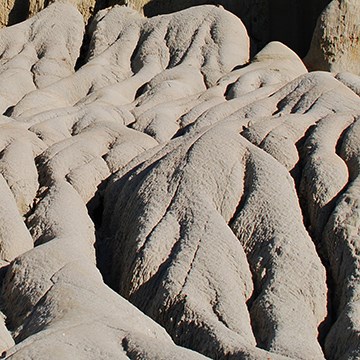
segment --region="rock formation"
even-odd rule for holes
[[[221,6],[238,16],[243,22],[248,30],[252,44],[252,53],[256,52],[263,48],[268,42],[275,40],[280,41],[292,48],[301,56],[305,56],[308,51],[313,31],[318,17],[330,0],[239,0],[152,0],[65,0],[75,4],[83,16],[86,23],[100,10],[116,4],[129,6],[149,17],[179,11],[194,6],[209,4]],[[15,24],[32,16],[52,2],[64,0],[26,0],[24,5],[24,0],[3,0],[0,4],[0,26]]]
[[[219,6],[204,5],[165,15],[146,18],[132,8],[118,5],[97,11],[87,30],[88,50],[84,53],[83,39],[85,28],[83,18],[74,5],[57,1],[24,22],[0,30],[0,192],[3,200],[0,209],[0,350],[7,359],[141,359],[360,359],[360,279],[359,275],[360,197],[360,78],[352,73],[309,72],[296,54],[280,42],[270,42],[250,60],[250,39],[240,19]]]
[[[360,75],[360,3],[356,0],[333,0],[320,16],[313,37],[310,50],[305,60],[310,69],[314,69],[338,72],[346,70],[355,74]]]

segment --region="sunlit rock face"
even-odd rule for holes
[[[355,0],[333,0],[323,12],[318,21],[313,37],[310,50],[305,60],[309,68],[335,72],[348,71],[360,76],[360,2]]]
[[[359,359],[360,337],[359,279],[360,191],[360,80],[356,74],[337,70],[309,72],[297,54],[280,42],[270,42],[251,58],[249,34],[239,17],[219,6],[205,5],[148,18],[129,5],[95,9],[88,27],[76,5],[58,0],[25,21],[0,30],[0,260],[0,354],[5,359],[183,359]]]

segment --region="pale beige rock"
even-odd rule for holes
[[[216,111],[222,117],[235,111],[235,107],[242,108],[247,104],[246,97],[252,102],[258,97],[264,96],[264,91],[269,93],[278,89],[286,83],[307,72],[306,68],[296,54],[280,43],[273,42],[268,45],[253,59],[249,65],[241,69],[232,71],[231,73],[220,78],[216,85],[210,88],[206,92],[200,93],[200,84],[195,87],[195,76],[189,76],[194,89],[199,86],[193,95],[185,94],[179,99],[179,91],[172,98],[176,101],[162,103],[149,109],[147,104],[149,96],[144,95],[145,105],[142,101],[136,102],[136,107],[133,111],[136,118],[133,128],[143,131],[151,135],[160,142],[164,142],[170,139],[180,128],[190,124],[201,114],[205,117],[209,111],[214,120]],[[238,102],[230,105],[224,101],[238,97]],[[185,77],[186,72],[183,68],[180,76]],[[150,93],[151,99],[155,97]],[[182,80],[182,84],[188,84]],[[153,87],[149,86],[148,91]],[[218,106],[222,102],[222,107]]]
[[[238,65],[246,63],[249,57],[249,40],[243,24],[233,15],[213,6],[186,10],[171,16],[156,17],[146,20],[133,10],[115,5],[112,9],[99,12],[95,20],[98,30],[94,31],[89,54],[89,61],[73,75],[47,87],[33,92],[23,98],[15,107],[12,116],[17,117],[33,116],[39,112],[77,104],[81,106],[95,102],[101,104],[118,106],[133,103],[131,108],[144,104],[144,109],[164,101],[167,95],[172,96],[176,93],[189,95],[197,91],[189,86],[195,72],[199,89],[214,85],[220,77]],[[136,99],[139,88],[148,84],[150,88],[155,86],[158,81],[162,81],[161,89],[152,90]],[[179,28],[183,29],[182,33],[177,32]],[[170,71],[163,72],[166,68]]]
[[[3,176],[0,174],[0,192],[2,200],[0,204],[0,219],[1,223],[0,228],[0,260],[11,261],[19,255],[33,248],[33,241],[28,231],[18,210],[14,197],[9,188]]]
[[[227,98],[230,99],[242,96],[250,92],[263,87],[268,87],[272,85],[276,85],[281,86],[303,74],[308,73],[304,65],[297,55],[284,45],[278,42],[271,42],[253,58],[250,65],[242,69],[234,71],[231,74],[232,78],[234,75],[239,76],[237,80],[227,88]],[[225,76],[222,80],[230,81]]]
[[[75,358],[83,359],[114,358],[127,358],[128,353],[148,352],[148,358],[165,358],[169,353],[174,360],[179,358],[200,359],[205,357],[175,346],[165,331],[104,285],[101,277],[94,264],[95,260],[93,248],[94,235],[92,225],[83,202],[72,186],[63,181],[55,181],[54,186],[46,192],[41,203],[32,217],[31,226],[36,237],[43,245],[16,259],[10,266],[5,281],[3,299],[5,306],[11,313],[8,322],[20,343],[7,352],[9,359],[21,359],[35,356],[41,360],[49,357],[49,347],[55,352],[51,355],[53,359]],[[147,344],[156,342],[157,347]]]
[[[358,76],[354,74],[346,72],[343,72],[336,75],[336,79],[337,79],[347,86],[352,90],[358,95],[360,96],[360,76]]]
[[[128,359],[200,359],[204,358],[255,359],[359,359],[359,284],[358,229],[359,117],[360,99],[357,93],[357,76],[347,73],[308,72],[296,54],[278,42],[270,43],[249,62],[249,39],[240,20],[219,7],[207,6],[147,19],[129,7],[115,6],[98,12],[89,28],[90,46],[75,72],[84,22],[73,6],[58,1],[25,23],[0,31],[0,39],[6,39],[10,53],[2,59],[11,72],[23,61],[20,47],[29,43],[28,31],[33,25],[35,42],[52,49],[42,64],[38,90],[18,92],[22,78],[34,74],[27,69],[13,78],[11,108],[0,119],[1,246],[4,251],[1,262],[1,308],[8,320],[0,328],[0,337],[5,336],[8,359],[49,359],[49,348],[53,358],[86,359],[113,358]],[[56,79],[47,76],[57,69],[56,61],[67,46],[71,65],[67,74]],[[48,31],[49,24],[61,25],[62,21],[50,18],[50,13],[68,17],[59,33]],[[12,53],[17,61],[7,61]]]
[[[356,0],[333,0],[325,9],[319,18],[314,33],[310,49],[304,61],[307,65],[309,69],[322,70],[337,72],[347,71],[360,76],[360,3]]]
[[[79,53],[83,35],[84,25],[80,14],[70,4],[59,4],[49,7],[41,13],[41,16],[36,16],[20,24],[0,30],[0,113],[11,112],[12,107],[25,95],[38,88],[44,88],[60,79],[65,78],[74,72],[74,67]]]
[[[33,205],[33,199],[36,197],[38,188],[38,174],[34,159],[35,156],[32,144],[26,141],[15,140],[4,149],[0,160],[0,172],[7,182],[7,183],[15,198],[19,212],[23,215],[29,211]]]
[[[327,358],[356,359],[358,355],[359,340],[357,324],[358,314],[358,269],[357,242],[353,240],[357,233],[358,212],[357,207],[359,193],[357,185],[358,163],[358,148],[359,140],[357,128],[359,113],[359,98],[355,93],[323,73],[314,73],[294,81],[294,85],[299,84],[281,101],[275,93],[271,98],[277,105],[276,116],[266,124],[263,116],[255,121],[242,133],[251,141],[261,147],[287,166],[299,184],[299,196],[302,203],[306,223],[321,256],[330,264],[329,270],[335,282],[333,290],[334,294],[330,300],[332,305],[338,310],[338,317],[325,341],[325,354]],[[260,111],[264,116],[264,102],[246,109],[246,114]],[[287,106],[292,107],[291,114],[287,115]],[[305,111],[306,115],[296,115],[296,113]],[[307,77],[307,82],[300,85],[298,81],[302,82]],[[277,93],[287,92],[286,87]],[[314,81],[317,77],[321,82]],[[342,271],[338,266],[343,266]]]
[[[317,339],[317,326],[324,320],[326,298],[324,273],[314,247],[302,224],[296,198],[286,171],[281,167],[277,168],[270,157],[263,157],[237,134],[242,125],[240,121],[205,130],[167,146],[133,173],[125,176],[108,189],[105,212],[104,236],[111,256],[104,262],[112,265],[103,271],[110,274],[108,282],[122,294],[162,324],[175,339],[183,344],[210,356],[224,357],[228,353],[257,358],[264,356],[255,347],[252,331],[261,347],[273,351],[268,357],[276,358],[276,353],[302,358],[323,358]],[[250,257],[254,247],[260,246],[250,263],[255,283],[256,300],[250,311],[252,315],[252,330],[246,330],[244,321],[248,316],[246,307],[240,312],[241,293],[244,305],[252,292],[249,274],[243,272],[246,267],[241,242]],[[254,210],[249,210],[244,204],[244,221],[237,209],[241,196],[254,190]],[[277,234],[275,239],[269,234],[269,248],[261,242],[267,231],[261,229],[261,223],[270,225],[272,215],[275,228],[268,231]],[[294,281],[298,289],[289,289],[288,276],[293,271],[295,275],[305,268],[313,270],[306,274],[301,271],[301,278]],[[295,326],[290,311],[299,312],[306,321]],[[259,244],[255,246],[256,233],[251,224],[259,229]],[[262,301],[275,312],[260,310]],[[277,222],[281,213],[293,220]],[[270,194],[277,200],[266,199],[266,188],[271,188]],[[200,328],[203,322],[211,325],[211,331]],[[289,256],[295,246],[304,247],[293,252],[300,257]],[[240,244],[229,230],[227,223],[240,239]],[[271,286],[273,291],[267,291],[264,275]],[[297,293],[288,304],[289,293]],[[213,262],[220,262],[222,267],[213,267]],[[300,300],[300,292],[309,302]],[[154,171],[147,172],[152,162]],[[280,183],[278,193],[273,187]],[[294,208],[295,214],[289,214],[288,210]],[[239,319],[234,316],[236,306]],[[260,185],[268,182],[262,191]],[[262,207],[260,197],[267,205]],[[251,240],[244,239],[252,233]],[[240,278],[245,289],[240,288]],[[286,193],[284,184],[290,187]],[[276,295],[276,287],[282,290]],[[270,330],[273,326],[278,330],[274,332]],[[306,323],[309,328],[300,328]],[[271,204],[277,207],[271,211]],[[293,227],[289,230],[289,221]],[[270,250],[272,255],[265,255]],[[199,334],[197,341],[194,334]]]

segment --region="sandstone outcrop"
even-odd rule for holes
[[[281,43],[272,42],[250,60],[250,38],[238,17],[220,7],[207,5],[147,19],[130,7],[116,6],[98,11],[88,28],[89,50],[80,56],[85,22],[75,6],[57,1],[23,23],[0,30],[0,106],[0,193],[3,201],[0,207],[0,346],[4,358],[64,359],[331,359],[352,360],[360,358],[359,200],[360,116],[359,77],[350,73],[308,72],[298,55]]]
[[[337,72],[345,71],[360,75],[360,3],[356,0],[333,0],[323,12],[320,17],[316,26],[309,52],[305,59],[306,63],[310,69],[324,70],[328,71]]]

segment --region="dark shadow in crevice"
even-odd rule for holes
[[[103,222],[104,204],[104,194],[110,178],[106,178],[98,187],[98,190],[90,201],[86,204],[89,215],[94,225],[95,229],[95,236],[96,240],[94,245],[95,251],[96,261],[96,265],[103,277],[104,282],[108,287],[109,285],[107,280],[109,276],[108,275],[109,260],[111,257],[106,243],[101,235],[101,227]]]
[[[11,106],[6,109],[6,110],[3,114],[3,116],[10,117],[11,117],[12,114],[15,106]]]
[[[84,32],[83,39],[78,58],[75,65],[75,71],[79,70],[87,61],[88,60],[89,52],[90,45],[93,31],[92,26],[92,22],[94,18],[96,13],[95,14],[95,10],[85,26],[85,30]]]
[[[326,282],[328,291],[327,296],[327,313],[325,318],[318,327],[318,341],[324,352],[325,346],[325,341],[328,334],[331,328],[335,322],[336,316],[336,311],[333,300],[335,293],[335,285],[330,268],[330,264],[321,259],[324,266],[326,270]]]
[[[231,71],[234,71],[242,69],[246,67],[251,64],[251,61],[249,61],[243,64],[236,65]]]
[[[303,199],[301,195],[300,188],[303,171],[304,165],[304,161],[305,153],[304,146],[307,139],[316,128],[316,125],[311,125],[307,130],[303,136],[295,144],[299,155],[299,159],[298,161],[290,172],[295,184],[296,192],[298,196],[300,205],[302,210],[303,220],[305,227],[308,229],[310,225],[309,216],[307,208],[307,204],[306,199]]]
[[[75,66],[75,71],[79,70],[87,61],[89,51],[89,47],[91,39],[91,37],[89,34],[88,29],[87,29],[89,25],[86,25],[85,32],[83,38],[82,44],[80,49],[79,56],[77,59]]]
[[[147,85],[148,87],[148,83],[144,83],[144,84],[140,86],[136,92],[134,100],[135,100],[145,93],[148,90]]]
[[[94,224],[96,230],[100,228],[102,224],[104,205],[103,203],[104,199],[104,193],[106,189],[109,179],[105,179],[98,187],[97,191],[91,200],[87,203],[87,207],[88,213]]]
[[[20,22],[24,21],[28,18],[29,14],[30,4],[30,0],[16,0],[11,11],[10,11],[8,19],[8,24],[6,25],[10,26]]]

